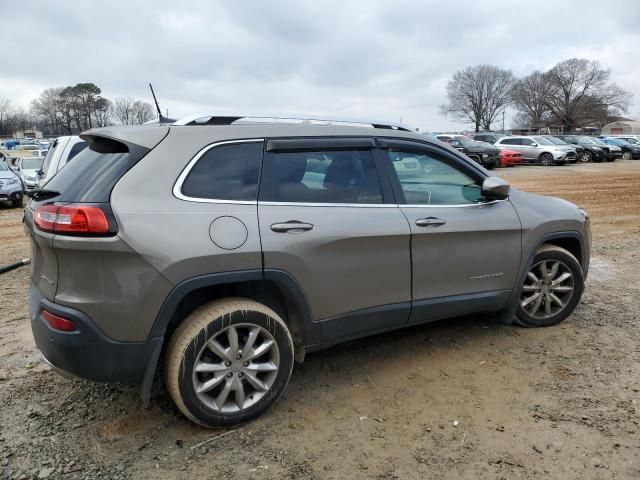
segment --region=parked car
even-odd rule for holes
[[[600,139],[596,137],[586,136],[585,139],[590,142],[602,148],[605,153],[605,160],[608,162],[613,162],[617,157],[621,157],[622,153],[621,149],[617,146],[610,146],[605,143]]]
[[[228,426],[250,421],[272,406],[286,389],[295,360],[302,361],[307,353],[364,335],[471,313],[496,312],[500,321],[532,327],[556,324],[569,316],[580,301],[589,264],[591,237],[587,212],[564,200],[521,192],[451,147],[399,126],[377,122],[358,126],[243,121],[243,117],[193,116],[168,124],[91,129],[81,137],[90,145],[73,159],[74,168],[62,168],[26,206],[24,221],[33,249],[29,306],[34,339],[44,358],[57,369],[95,381],[142,383],[143,398],[148,398],[160,354],[165,353],[164,372],[167,389],[181,413],[204,426]],[[421,164],[411,175],[398,176],[396,166],[408,158]]]
[[[486,143],[476,141],[464,135],[452,134],[435,135],[438,140],[448,143],[454,148],[460,151],[476,162],[488,169],[493,169],[499,164],[499,150]]]
[[[518,165],[522,163],[522,156],[520,152],[513,150],[502,149],[504,150],[500,150],[500,160],[499,165],[502,166],[512,167]]]
[[[554,136],[570,144],[578,145],[584,149],[582,156],[578,158],[579,161],[584,162],[601,162],[608,159],[611,155],[608,148],[599,146],[592,142],[585,136],[571,135],[559,134]]]
[[[78,136],[63,136],[55,139],[46,154],[41,172],[39,176],[38,185],[43,185],[60,170],[67,164],[81,151],[87,146],[87,142],[82,139]]]
[[[605,137],[600,140],[610,146],[616,146],[620,148],[622,152],[622,158],[626,160],[635,159],[640,158],[640,141],[638,144],[634,144],[620,138]]]
[[[550,141],[556,145],[564,146],[574,148],[576,152],[576,158],[568,163],[576,163],[581,158],[584,153],[585,149],[579,145],[574,144],[570,144],[552,135],[543,135],[544,138]]]
[[[499,139],[506,137],[506,135],[492,132],[480,132],[482,133],[477,133],[473,135],[473,140],[480,141],[491,144],[495,144]]]
[[[42,169],[44,161],[44,156],[38,157],[22,157],[17,160],[16,166],[14,169],[21,179],[26,191],[34,190],[38,185],[39,173]]]
[[[10,201],[15,208],[22,207],[24,194],[23,190],[23,186],[20,178],[4,161],[0,161],[0,201]]]
[[[532,163],[539,163],[543,165],[548,166],[555,164],[564,164],[572,162],[576,159],[576,153],[575,149],[569,146],[556,145],[542,136],[512,136],[499,139],[496,143],[495,146],[501,149],[515,150],[521,153],[523,162]]]

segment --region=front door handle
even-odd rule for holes
[[[314,226],[311,224],[293,220],[281,223],[275,223],[271,225],[271,231],[278,233],[288,233],[286,232],[295,233],[300,233],[306,231],[312,230]]]
[[[429,217],[425,218],[417,219],[415,222],[416,225],[422,227],[434,227],[441,226],[446,224],[446,220],[434,217]]]

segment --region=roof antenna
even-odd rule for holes
[[[151,83],[149,83],[149,86],[154,100],[158,115],[160,124],[169,123],[174,123],[176,120],[166,117],[162,115],[160,107]]]

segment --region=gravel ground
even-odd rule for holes
[[[561,167],[519,167],[498,172],[524,190],[564,197],[586,208],[591,213],[594,237],[591,271],[583,301],[571,318],[559,326],[540,329],[524,329],[495,323],[491,317],[472,317],[445,321],[350,342],[312,355],[294,369],[292,380],[281,401],[266,416],[203,445],[198,444],[226,432],[199,428],[180,417],[158,381],[149,408],[143,408],[135,387],[109,386],[60,377],[40,361],[31,336],[27,315],[28,267],[0,276],[0,419],[0,479],[59,478],[69,479],[140,478],[331,478],[575,479],[640,479],[640,308],[640,160]],[[0,206],[0,265],[29,256],[29,247],[21,226],[21,212]]]

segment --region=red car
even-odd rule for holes
[[[503,167],[508,166],[514,166],[522,163],[522,156],[519,152],[512,150],[501,150],[500,152],[499,165]]]

